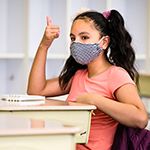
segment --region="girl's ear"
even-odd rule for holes
[[[100,47],[104,50],[107,49],[108,46],[110,42],[110,38],[107,34],[100,43]]]

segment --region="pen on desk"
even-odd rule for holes
[[[92,114],[95,116],[96,115],[92,110],[91,113]]]

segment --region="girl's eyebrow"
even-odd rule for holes
[[[80,35],[85,34],[91,34],[89,33],[85,31],[86,32],[82,32],[78,34]]]
[[[86,32],[84,32],[79,33],[79,35],[87,34],[91,34],[89,33],[85,31]],[[74,34],[70,33],[70,36],[74,36]]]
[[[70,33],[70,36],[74,36],[74,34]]]

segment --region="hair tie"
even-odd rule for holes
[[[110,17],[111,11],[111,10],[107,11],[106,11],[102,13],[105,18],[108,19],[109,15]]]

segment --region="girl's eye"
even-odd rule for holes
[[[69,38],[72,40],[70,41],[75,41],[75,38],[73,37]]]
[[[89,38],[87,36],[83,36],[82,39],[85,40]]]

